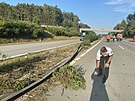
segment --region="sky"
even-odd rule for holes
[[[113,29],[114,26],[119,23],[124,19],[126,20],[126,16],[127,18],[128,14],[130,14],[135,12],[135,0],[0,0],[0,2],[4,2],[9,4],[12,5],[17,5],[19,3],[25,3],[38,5],[43,6],[45,4],[51,5],[52,6],[56,6],[56,5],[64,12],[72,12],[80,17],[80,22],[82,22],[89,25],[91,28],[100,29],[104,28],[105,29]]]

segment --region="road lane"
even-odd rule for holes
[[[135,53],[135,45],[128,43],[123,42],[119,43],[120,42],[111,43],[113,42],[108,43],[104,42],[101,42],[101,43],[85,56],[85,58],[80,62],[78,62],[78,66],[79,64],[83,64],[83,66],[87,71],[85,77],[87,81],[88,81],[87,84],[86,95],[88,95],[88,91],[87,90],[90,90],[90,96],[89,101],[108,101],[106,100],[113,101],[134,101],[135,95],[135,85],[134,87],[135,81],[135,55],[132,53]],[[97,77],[95,77],[92,81],[88,79],[90,75],[95,67],[95,63],[96,55],[97,50],[103,46],[107,46],[112,48],[114,55],[111,65],[110,70],[110,76],[106,84],[104,85],[101,84],[101,79]],[[125,50],[122,49],[118,46],[121,45]],[[88,83],[88,82],[92,82],[92,84]],[[84,101],[88,101],[87,99]],[[90,84],[91,86],[91,87],[89,86]],[[80,99],[79,101],[81,101]]]
[[[129,42],[121,41],[123,42],[118,42],[119,46],[120,45],[125,49],[127,49],[125,50],[130,52],[130,53],[135,55],[135,44]]]
[[[116,98],[117,101],[134,101],[135,93],[135,85],[134,87],[135,81],[135,55],[134,53],[135,51],[133,51],[135,46],[132,43],[130,46],[130,43],[128,44],[124,42],[117,42],[116,44],[115,42],[113,46],[111,42],[110,45],[112,46],[114,53],[113,64],[112,62],[110,73],[110,77],[108,81],[107,86],[108,89],[107,89],[109,97],[110,97],[110,101],[113,101],[112,98]],[[123,50],[116,46],[120,45],[125,49]],[[131,48],[128,48],[129,47]]]
[[[135,85],[134,87],[135,81],[135,55],[133,53],[134,46],[132,43],[131,45],[124,42],[118,43],[120,42],[117,42],[113,43],[104,43],[100,44],[103,46],[107,46],[112,48],[114,54],[112,62],[110,69],[110,76],[106,84],[105,83],[106,89],[106,91],[104,87],[105,86],[99,87],[102,85],[97,85],[95,89],[95,90],[100,91],[97,94],[97,96],[94,95],[94,99],[92,99],[89,101],[94,101],[96,100],[95,99],[99,99],[95,101],[98,101],[100,100],[102,101],[104,99],[108,99],[110,101],[134,101],[135,93]],[[119,47],[120,44],[126,50],[124,50],[120,48]],[[92,91],[91,96],[92,97],[95,92],[93,93]],[[101,88],[102,90],[102,91],[100,90]],[[132,50],[132,54],[131,52]],[[100,89],[97,89],[98,88]]]
[[[77,40],[71,40],[57,41],[49,42],[35,43],[24,44],[10,45],[4,46],[0,46],[0,51],[5,54],[9,57],[21,54],[30,53],[36,51],[42,50],[45,49],[49,49],[58,47],[66,45],[80,42],[79,39],[75,39]]]
[[[133,54],[134,50],[134,44],[133,46],[124,42],[114,42],[116,43],[111,42],[107,43],[104,41],[103,41],[99,44],[89,52],[83,57],[76,62],[75,65],[82,68],[87,71],[86,72],[84,76],[86,80],[86,90],[82,90],[76,91],[65,90],[65,91],[62,97],[59,93],[62,90],[57,90],[53,93],[54,95],[53,96],[49,96],[48,99],[50,101],[59,101],[134,101],[135,95],[135,85],[134,87],[135,81],[135,55]],[[95,76],[92,75],[94,69],[96,65],[95,66],[96,58],[96,54],[99,48],[103,47],[101,46],[107,46],[112,48],[114,54],[112,62],[110,68],[110,74],[109,78],[105,84],[105,85],[101,83],[102,79],[102,76],[99,77]],[[118,46],[121,45],[124,49],[124,50]],[[67,97],[68,95],[68,99]]]

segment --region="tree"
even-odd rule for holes
[[[17,12],[16,14],[17,14],[19,20],[23,21],[27,21],[26,18],[27,20],[28,10],[28,4],[27,6],[24,2],[23,4],[19,4],[15,7]]]
[[[79,28],[90,28],[90,26],[88,26],[88,25],[81,22],[80,24],[79,22]]]
[[[38,17],[34,17],[32,22],[38,25],[40,25],[40,19]]]
[[[128,21],[130,22],[128,23],[126,28],[124,32],[125,36],[128,37],[133,37],[135,34],[135,20],[130,20],[132,21]]]
[[[73,21],[74,23],[74,15],[71,11],[71,13],[67,12],[63,12],[63,20],[62,25],[65,27],[73,27],[74,26]]]
[[[11,14],[11,9],[10,5],[3,2],[1,3],[0,4],[0,16],[4,19],[2,20],[9,19]]]
[[[77,33],[79,30],[79,25],[78,24],[79,20],[78,16],[74,16],[74,28]]]
[[[127,18],[127,22],[132,21],[130,20],[135,20],[135,13],[133,14],[129,14]]]
[[[133,37],[135,34],[135,13],[131,14],[130,13],[127,17],[126,21],[124,20],[119,24],[118,24],[113,28],[116,29],[120,29],[124,30],[123,36],[124,35],[126,37]],[[126,22],[127,20],[127,24]]]
[[[126,26],[126,21],[123,19],[121,23],[116,25],[114,28],[114,29],[121,30],[125,30]]]
[[[34,20],[36,16],[38,18],[40,19],[40,23],[43,24],[59,26],[69,27],[73,27],[75,22],[74,23],[75,19],[76,19],[76,22],[77,20],[78,19],[74,18],[75,16],[79,18],[78,16],[74,15],[74,13],[72,12],[62,12],[61,9],[56,6],[55,7],[47,5],[47,4],[42,5],[44,6],[39,6],[32,4],[25,4],[25,3],[14,5],[16,6],[10,6],[10,5],[3,2],[1,3],[0,4],[0,18],[4,20],[6,19],[7,21],[7,19],[12,20],[16,20],[33,22],[33,18]]]

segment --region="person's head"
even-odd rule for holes
[[[100,54],[103,56],[105,56],[107,51],[106,47],[102,47],[100,50]]]

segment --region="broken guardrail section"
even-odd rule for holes
[[[75,60],[75,58],[82,49],[82,45],[80,44],[77,48],[77,49],[73,55],[69,58],[67,58],[58,63],[52,67],[50,67],[50,71],[47,72],[44,76],[45,77],[43,77],[37,81],[22,89],[18,91],[11,94],[12,95],[5,96],[1,96],[0,99],[2,101],[12,101],[18,98],[28,92],[36,87],[41,84],[46,80],[47,80],[50,75],[59,68],[65,65],[70,63],[74,58]]]

